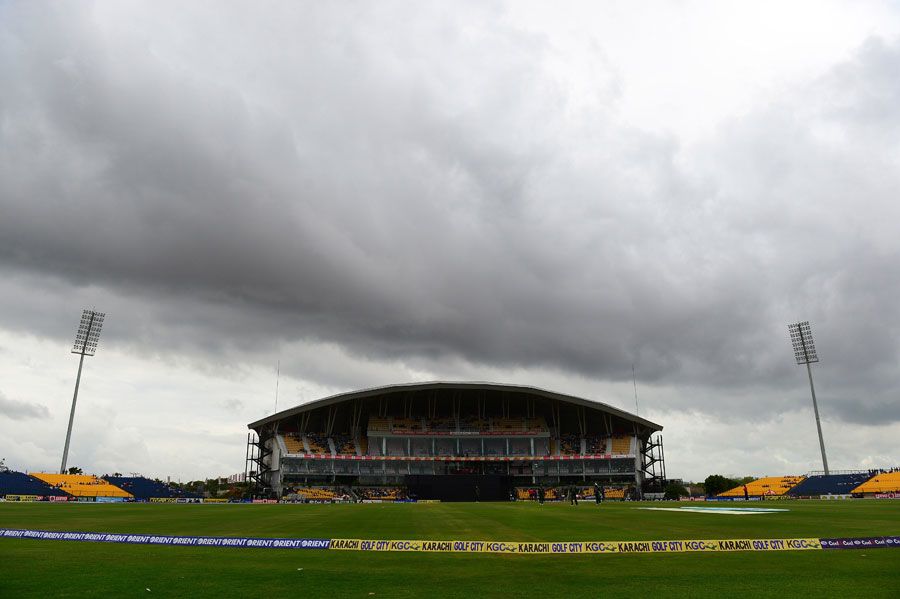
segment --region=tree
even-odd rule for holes
[[[76,466],[73,466],[68,468],[68,474],[73,475],[78,475],[83,474],[83,473],[82,469]]]
[[[245,483],[234,483],[226,489],[225,493],[225,497],[234,500],[243,498],[246,494],[248,485]]]
[[[5,458],[0,458],[0,472],[4,472],[8,470],[6,466],[5,465]]]
[[[738,486],[738,482],[732,479],[717,474],[715,475],[710,475],[705,479],[704,484],[707,496],[711,497]]]
[[[688,495],[688,492],[685,486],[680,483],[674,482],[669,484],[665,487],[664,498],[668,500],[677,500]]]

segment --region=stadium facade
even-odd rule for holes
[[[601,402],[526,386],[475,382],[432,382],[394,385],[339,394],[283,410],[248,425],[247,476],[261,494],[280,497],[301,485],[403,485],[420,498],[446,499],[505,499],[515,486],[601,483],[615,483],[632,488],[635,494],[661,490],[665,471],[660,425]]]

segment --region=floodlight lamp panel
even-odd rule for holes
[[[796,361],[798,365],[814,363],[819,361],[814,342],[809,321],[804,321],[790,324],[788,326]]]
[[[83,312],[75,338],[72,353],[91,356],[95,355],[102,327],[103,322],[105,318],[105,313],[98,312],[91,310],[83,310]]]

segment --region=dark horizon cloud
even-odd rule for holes
[[[576,94],[551,67],[554,49],[548,37],[514,27],[500,5],[470,5],[464,17],[432,5],[398,20],[399,6],[296,6],[268,29],[231,7],[203,28],[203,41],[191,39],[206,14],[199,9],[155,31],[170,15],[144,7],[141,25],[74,7],[9,4],[0,9],[0,304],[3,329],[66,340],[84,301],[110,313],[103,342],[134,352],[265,362],[283,346],[334,344],[351,364],[399,362],[440,373],[452,362],[502,369],[546,369],[608,382],[629,382],[632,364],[649,387],[683,390],[662,400],[661,409],[780,413],[805,392],[803,374],[792,364],[786,323],[810,319],[823,360],[814,373],[835,414],[852,423],[877,424],[900,422],[896,382],[900,326],[896,189],[900,188],[898,161],[900,39],[869,38],[840,64],[779,89],[767,101],[721,122],[713,136],[688,146],[673,134],[642,129],[619,118],[625,80],[598,50],[596,79],[585,81],[594,109],[584,110]],[[285,359],[285,373],[336,387],[359,378],[308,359]]]

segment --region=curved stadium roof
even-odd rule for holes
[[[396,384],[342,393],[309,402],[281,411],[249,424],[248,428],[257,430],[266,425],[305,412],[352,400],[364,399],[398,393],[408,393],[433,390],[450,390],[493,391],[524,394],[551,400],[555,400],[605,412],[646,427],[654,431],[661,431],[663,426],[601,402],[529,386],[482,382],[455,382],[437,381],[433,382]]]

